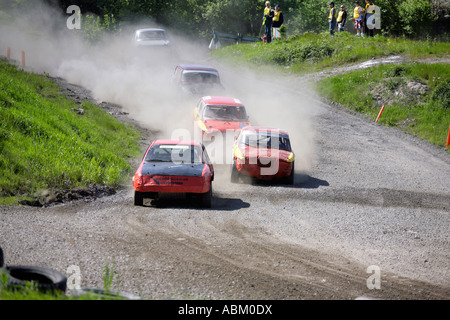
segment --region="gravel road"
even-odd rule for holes
[[[447,152],[393,128],[384,127],[366,118],[320,100],[310,87],[311,79],[254,73],[216,63],[220,68],[224,85],[230,95],[240,97],[246,105],[253,124],[274,126],[289,130],[296,155],[296,173],[294,186],[243,182],[236,184],[229,182],[229,166],[216,159],[213,208],[199,209],[182,197],[144,203],[144,207],[134,207],[131,181],[113,195],[67,202],[46,207],[0,207],[0,244],[5,254],[5,264],[46,266],[67,274],[69,267],[75,265],[81,269],[81,286],[102,288],[104,268],[113,266],[115,275],[113,287],[149,299],[272,299],[277,300],[354,299],[361,297],[388,299],[450,299],[450,252],[449,248],[450,212],[450,158]],[[90,88],[94,93],[69,83],[87,84],[75,77],[65,80],[57,79],[66,94],[78,102],[93,99],[119,120],[135,124],[143,134],[142,149],[152,140],[175,128],[171,117],[164,125],[155,122],[156,113],[165,114],[151,98],[147,104],[152,111],[132,107],[107,90],[107,86]],[[176,127],[192,131],[193,125],[191,117],[195,102],[189,98],[179,100]]]

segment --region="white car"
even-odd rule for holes
[[[139,47],[162,47],[170,45],[170,41],[167,36],[166,30],[159,28],[145,28],[141,29],[138,29],[135,31],[134,40],[135,45]]]

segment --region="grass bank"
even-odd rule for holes
[[[448,63],[414,63],[392,66],[381,66],[347,73],[317,81],[317,91],[325,98],[348,108],[365,114],[369,117],[375,119],[381,107],[385,104],[385,109],[378,123],[398,127],[407,132],[441,147],[445,147],[450,123],[450,67]],[[426,41],[418,41],[401,38],[390,38],[378,35],[370,38],[360,38],[343,31],[331,37],[328,33],[316,34],[305,34],[301,36],[292,36],[285,39],[278,39],[269,44],[257,43],[235,45],[221,48],[211,53],[214,57],[232,64],[242,65],[264,72],[268,70],[301,75],[379,58],[394,55],[400,55],[408,58],[412,61],[448,59],[450,51],[450,42]]]
[[[322,80],[317,83],[317,92],[329,100],[340,104],[350,109],[363,113],[375,121],[383,105],[386,107],[380,117],[378,122],[385,125],[398,127],[408,133],[412,134],[440,147],[445,147],[450,123],[450,64],[416,64],[384,65],[354,72]]]
[[[138,155],[140,151],[138,143],[139,133],[133,128],[118,121],[93,103],[84,103],[80,106],[85,112],[81,115],[73,110],[81,108],[59,92],[59,87],[51,80],[42,76],[25,72],[6,62],[0,60],[0,204],[14,204],[21,200],[36,198],[40,190],[69,189],[87,185],[118,186],[128,178],[132,169],[127,159]]]
[[[284,72],[291,72],[297,74],[302,74],[319,71],[332,67],[338,67],[368,60],[374,57],[384,57],[394,55],[402,55],[415,60],[420,59],[449,57],[450,47],[450,42],[434,41],[416,41],[404,38],[391,38],[379,35],[368,38],[361,38],[347,32],[341,32],[331,36],[327,33],[316,34],[308,33],[301,35],[290,36],[285,39],[276,39],[269,44],[265,44],[261,42],[226,46],[212,52],[213,57],[235,64],[251,66],[255,68],[273,67]]]

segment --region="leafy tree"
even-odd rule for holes
[[[432,14],[430,2],[426,0],[405,0],[399,4],[399,11],[400,17],[402,24],[402,28],[405,34],[409,36],[421,36],[426,35],[431,33],[433,20],[434,21],[437,17]]]

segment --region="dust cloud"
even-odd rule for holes
[[[306,98],[310,89],[303,87],[292,88],[292,84],[288,77],[283,77],[277,74],[262,74],[224,64],[214,60],[209,55],[208,42],[187,38],[165,27],[146,21],[147,27],[161,27],[167,30],[172,45],[168,48],[154,48],[150,50],[137,50],[132,41],[135,29],[143,26],[142,21],[123,27],[121,32],[102,37],[97,43],[89,44],[82,39],[80,30],[70,29],[66,25],[70,14],[36,1],[35,5],[28,10],[22,9],[14,13],[13,18],[2,19],[0,23],[0,55],[6,55],[7,47],[11,47],[11,58],[20,61],[20,51],[25,51],[27,68],[37,73],[47,73],[51,76],[64,78],[69,82],[89,89],[98,102],[105,101],[121,105],[130,116],[146,127],[157,133],[158,138],[194,137],[195,125],[193,118],[193,111],[199,97],[195,97],[182,92],[170,81],[176,65],[182,63],[208,64],[218,68],[227,95],[233,96],[241,100],[246,106],[251,124],[280,128],[289,132],[296,157],[296,171],[309,171],[315,162],[314,100]],[[232,146],[227,145],[225,152],[232,153]]]

